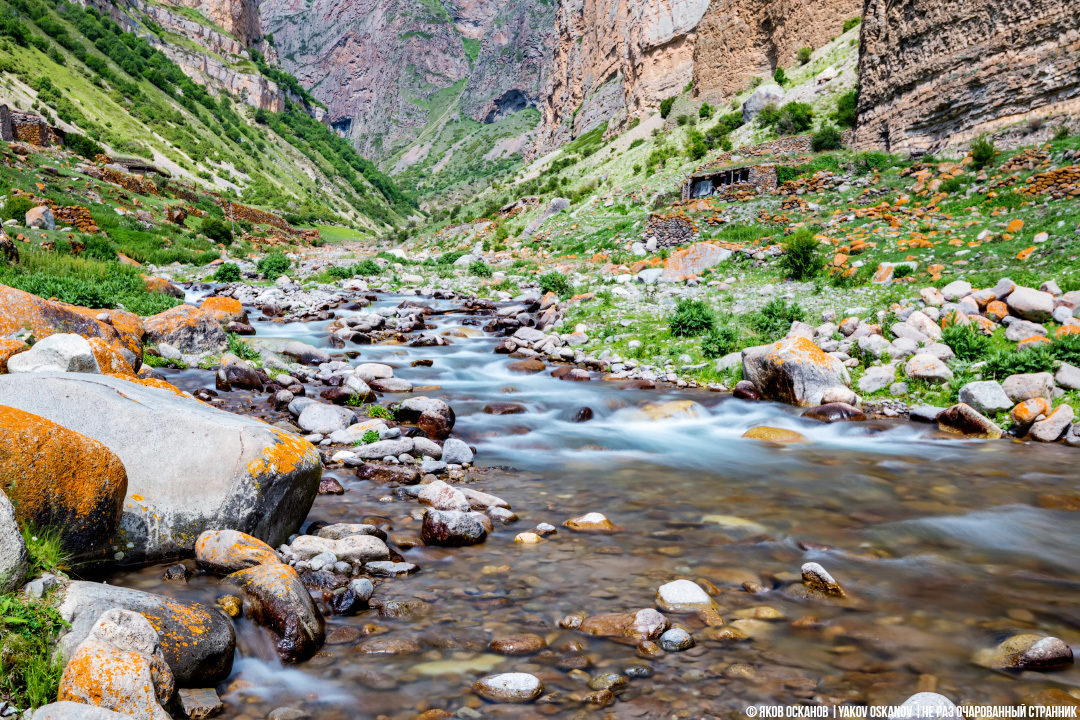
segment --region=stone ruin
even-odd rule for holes
[[[726,196],[742,190],[755,190],[759,193],[774,192],[778,186],[776,166],[765,164],[719,170],[693,175],[684,182],[681,189],[681,197],[683,201],[713,196]]]
[[[698,228],[690,218],[678,212],[666,215],[655,213],[649,215],[644,234],[645,239],[656,238],[656,249],[672,248],[696,241]]]
[[[0,104],[0,139],[6,142],[23,142],[40,147],[44,147],[60,143],[61,139],[57,132],[51,128],[42,116],[32,113],[27,113],[11,109],[7,104]]]

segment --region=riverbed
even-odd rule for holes
[[[1080,477],[1074,449],[1009,441],[960,441],[926,425],[896,420],[825,424],[799,417],[799,409],[699,390],[627,389],[595,372],[590,382],[564,382],[545,372],[527,376],[507,369],[513,358],[492,353],[500,339],[479,330],[485,319],[450,312],[428,318],[453,344],[416,348],[393,344],[351,346],[358,362],[385,362],[423,394],[445,398],[458,415],[454,434],[477,448],[476,462],[465,481],[510,502],[520,521],[496,528],[480,546],[394,548],[422,571],[409,577],[378,580],[372,609],[350,617],[327,615],[328,644],[311,660],[283,668],[261,630],[239,620],[237,658],[232,676],[219,687],[229,719],[262,718],[279,706],[299,708],[315,719],[410,718],[435,707],[466,717],[740,718],[747,704],[898,704],[914,692],[933,689],[959,703],[1012,704],[1039,690],[1080,688],[1080,670],[1006,675],[973,664],[972,654],[1018,632],[1054,635],[1075,646],[1080,642]],[[693,579],[712,593],[728,629],[707,626],[697,615],[668,615],[694,635],[695,647],[646,660],[633,646],[558,627],[563,616],[626,612],[654,606],[657,587],[678,578]],[[396,488],[363,480],[345,468],[326,470],[347,492],[317,497],[308,521],[374,522],[390,533],[420,534],[419,504]],[[497,706],[483,701],[469,689],[484,674],[517,671],[533,673],[545,684],[545,696],[533,706]],[[114,574],[108,582],[211,604],[222,592],[216,577],[195,574],[186,585],[163,581],[163,565]],[[851,596],[848,602],[809,601],[786,590],[809,560],[826,567]],[[258,337],[292,338],[329,350],[324,323],[273,323],[249,308]],[[490,639],[522,632],[542,635],[548,648],[532,656],[506,657],[487,650]],[[627,686],[606,709],[587,704],[588,677],[608,671],[629,677]],[[780,446],[739,437],[759,424],[798,430],[809,442]],[[561,527],[565,519],[601,511],[619,528],[614,534],[584,534]],[[260,394],[224,393],[230,410],[278,419]],[[215,387],[212,371],[164,371],[169,380],[186,391]],[[536,546],[514,543],[515,535],[541,523],[553,524],[559,531]],[[509,402],[524,405],[524,414],[485,414],[487,404]],[[647,406],[691,400],[672,416]],[[412,297],[441,311],[460,303]],[[398,304],[406,298],[381,295],[373,307]]]

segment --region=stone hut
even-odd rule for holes
[[[774,192],[778,185],[776,167],[772,165],[752,165],[743,167],[716,169],[692,175],[682,184],[681,199],[684,201],[712,196],[723,196],[735,191],[754,189],[758,192]]]

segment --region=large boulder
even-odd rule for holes
[[[403,401],[395,414],[396,419],[406,422],[415,422],[420,429],[432,440],[441,441],[447,438],[455,425],[456,417],[452,407],[441,399],[418,396],[409,398]]]
[[[50,207],[45,205],[41,205],[31,209],[25,213],[25,224],[29,228],[48,230],[56,230],[55,217]]]
[[[1019,286],[1008,295],[1006,302],[1010,311],[1014,314],[1028,321],[1040,323],[1052,319],[1054,307],[1054,298],[1052,294],[1031,288]]]
[[[106,708],[140,720],[172,720],[164,706],[169,703],[175,690],[174,676],[162,653],[157,632],[151,623],[140,614],[119,608],[108,610],[102,614],[66,666],[60,683],[58,699]]]
[[[785,95],[783,88],[774,84],[765,84],[756,89],[742,105],[742,115],[744,123],[750,123],[759,112],[768,104],[774,104],[778,106],[783,102]]]
[[[27,351],[18,354],[8,360],[8,372],[12,374],[38,372],[70,372],[100,374],[101,370],[96,359],[93,349],[87,339],[79,335],[67,333],[57,333],[40,340]]]
[[[763,399],[776,400],[802,406],[815,406],[821,404],[823,393],[833,388],[849,386],[850,379],[846,369],[840,360],[825,353],[810,340],[797,336],[783,339],[772,344],[747,348],[742,351],[743,377],[753,383]]]
[[[266,563],[278,563],[281,559],[272,548],[256,538],[234,530],[208,531],[202,533],[196,542],[195,550],[196,560],[200,568],[212,573],[227,574]]]
[[[65,701],[48,704],[37,709],[33,714],[33,720],[124,720],[130,716],[121,714],[114,711],[81,703]]]
[[[233,584],[243,593],[245,616],[270,629],[275,634],[278,654],[285,661],[300,661],[309,658],[319,649],[325,638],[325,626],[323,617],[294,569],[282,563],[267,563],[233,573],[225,578],[224,582]]]
[[[58,609],[60,616],[72,626],[60,640],[59,648],[65,658],[70,659],[103,613],[115,607],[138,613],[148,619],[160,636],[163,655],[181,687],[203,687],[212,686],[228,677],[231,671],[235,646],[235,637],[231,622],[221,610],[196,603],[177,600],[137,590],[99,583],[72,581],[62,587]]]
[[[35,339],[40,340],[56,333],[73,333],[87,338],[99,337],[121,350],[136,370],[141,361],[144,329],[138,316],[121,310],[96,310],[44,299],[32,294],[0,284],[0,336],[11,336],[28,327]],[[101,316],[107,316],[107,321],[97,320]]]
[[[200,310],[214,318],[218,323],[224,326],[232,322],[248,323],[248,315],[240,302],[234,298],[213,296],[205,299],[200,306]]]
[[[166,343],[186,354],[220,353],[228,349],[228,336],[212,315],[190,305],[179,305],[171,309],[145,319],[144,324],[147,336],[147,340],[155,344]]]
[[[968,383],[959,390],[959,401],[967,404],[983,414],[992,416],[998,412],[1011,409],[1014,404],[1002,388],[1001,384],[993,380],[986,380]]]
[[[990,439],[998,439],[1002,437],[1003,433],[1002,429],[991,420],[970,406],[964,403],[959,403],[938,414],[936,419],[940,430],[944,432],[967,438]]]
[[[64,373],[42,373],[22,376],[0,376],[0,395],[6,404],[43,417],[104,444],[122,461],[128,472],[128,496],[116,541],[124,556],[116,558],[125,563],[154,562],[192,554],[197,536],[207,529],[235,529],[275,546],[284,542],[302,523],[317,493],[322,467],[317,450],[302,438],[259,421],[218,410],[189,397],[111,377]]]
[[[101,442],[62,426],[48,419],[17,408],[0,405],[0,487],[15,504],[19,520],[34,527],[58,531],[63,548],[84,560],[104,557],[119,526],[129,482],[123,462]],[[8,389],[38,385],[26,377],[3,376],[0,395],[6,403],[18,404]],[[101,377],[76,375],[71,377]]]
[[[0,491],[0,594],[6,594],[20,587],[26,579],[28,558],[28,553],[16,517],[15,510],[10,501],[4,493]]]

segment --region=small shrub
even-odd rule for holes
[[[393,419],[393,413],[388,409],[379,405],[373,405],[375,404],[367,406],[367,413],[369,418],[378,419],[378,418],[385,419]]]
[[[712,311],[706,303],[700,300],[688,299],[684,298],[678,302],[675,311],[667,321],[672,335],[679,336],[698,336],[710,329],[715,324],[716,320]]]
[[[1019,351],[1013,349],[999,350],[989,355],[983,368],[983,375],[994,379],[1002,380],[1011,375],[1054,371],[1055,352],[1052,344],[1041,344]]]
[[[854,17],[845,21],[843,25],[843,32],[845,33],[862,23],[861,22],[861,17]]]
[[[352,269],[355,275],[368,276],[378,275],[382,273],[382,268],[370,258],[368,258],[359,263],[354,265]]]
[[[785,85],[789,81],[784,70],[782,67],[778,66],[774,72],[773,78],[776,83],[781,86]]]
[[[35,207],[35,203],[25,196],[15,196],[9,195],[4,205],[3,212],[3,218],[6,220],[16,220],[19,225],[25,224],[26,220],[26,213]]]
[[[107,238],[99,235],[89,237],[86,241],[86,246],[80,257],[96,260],[102,262],[115,262],[118,258],[118,254],[116,248],[109,242]]]
[[[795,302],[789,303],[782,298],[775,298],[750,316],[750,325],[758,334],[771,341],[783,336],[788,332],[792,323],[798,321],[805,321],[806,312]]]
[[[483,278],[489,278],[493,275],[491,268],[482,260],[476,260],[470,264],[469,271],[472,276]]]
[[[970,152],[975,169],[981,169],[990,164],[998,154],[995,144],[983,135],[972,142],[970,148]]]
[[[354,271],[352,267],[348,266],[333,266],[326,271],[328,275],[336,279],[341,280],[353,277],[354,275]]]
[[[214,280],[221,283],[228,283],[241,281],[241,272],[239,266],[234,263],[224,263],[218,267],[213,276]]]
[[[798,50],[796,55],[798,62],[802,65],[808,64],[811,58],[813,50],[809,46],[804,46]]]
[[[67,625],[49,599],[37,600],[13,594],[0,597],[0,697],[10,701],[17,707],[37,708],[55,701],[64,667],[63,661],[58,652],[54,654],[52,646]]]
[[[243,360],[259,364],[261,363],[261,356],[259,352],[250,345],[242,341],[236,333],[228,333],[228,352],[232,353]]]
[[[660,106],[660,114],[663,119],[666,119],[670,113],[676,98],[672,97],[671,98],[667,98],[661,101]]]
[[[1053,141],[1060,141],[1068,139],[1070,135],[1068,125],[1062,124],[1057,127],[1053,136]]]
[[[721,357],[741,349],[741,335],[737,329],[726,325],[715,325],[703,337],[701,345],[703,355],[708,358],[713,359]]]
[[[905,265],[896,265],[893,269],[893,278],[896,279],[907,277],[912,275],[914,271],[910,265],[903,264]]]
[[[378,430],[370,429],[365,432],[361,438],[354,443],[354,445],[364,445],[376,442],[381,438]]]
[[[811,145],[813,151],[820,152],[830,150],[839,150],[842,146],[842,136],[840,130],[835,126],[831,124],[824,125],[813,135]]]
[[[207,237],[212,241],[226,245],[230,245],[233,240],[233,233],[229,226],[221,220],[212,217],[203,219],[200,226],[200,233]]]
[[[836,110],[832,113],[831,117],[835,124],[841,127],[854,128],[856,123],[857,97],[857,90],[851,90],[841,95],[838,99]]]
[[[267,279],[271,280],[275,280],[289,270],[291,266],[291,262],[282,252],[275,252],[267,255],[258,261],[257,266],[258,271]]]
[[[690,119],[689,115],[685,114],[681,114],[676,118],[677,126],[684,126],[688,124]]]
[[[553,292],[562,299],[567,299],[573,295],[573,287],[568,278],[564,275],[555,271],[551,271],[541,276],[539,280],[541,291],[545,294],[549,292]]]
[[[1057,359],[1063,362],[1076,366],[1080,366],[1080,334],[1066,334],[1054,342],[1054,353]]]
[[[29,525],[23,525],[20,530],[28,555],[28,574],[33,578],[45,573],[61,574],[69,569],[68,564],[71,556],[62,548],[60,533],[52,529],[39,529]]]
[[[958,359],[965,361],[975,361],[984,359],[989,351],[991,341],[989,337],[982,334],[974,324],[964,325],[956,323],[946,324],[942,331],[942,342],[950,347]]]
[[[792,236],[784,245],[784,252],[780,260],[780,267],[786,275],[797,280],[805,280],[813,278],[821,272],[825,265],[825,260],[818,251],[818,243],[810,232],[806,230],[801,230]]]
[[[646,141],[642,138],[638,138],[630,142],[629,149],[633,149],[639,147]]]
[[[713,114],[713,107],[707,103],[703,103],[699,108],[698,114],[700,119],[710,119]]]
[[[686,150],[688,157],[696,161],[701,159],[708,153],[708,148],[705,142],[705,136],[699,131],[695,129],[689,132],[686,141]]]
[[[69,132],[65,134],[64,145],[66,149],[73,153],[88,159],[93,159],[99,154],[104,154],[104,149],[99,144],[87,137],[78,133],[73,132]]]

